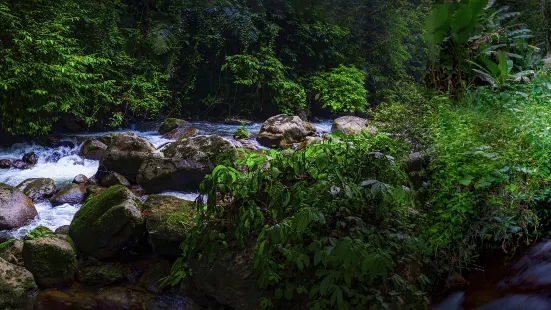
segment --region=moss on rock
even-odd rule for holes
[[[166,118],[165,120],[159,129],[158,132],[163,135],[173,130],[183,126],[187,123],[183,120],[182,119],[172,118]]]
[[[156,254],[161,257],[172,258],[177,257],[181,254],[180,245],[187,237],[191,229],[195,223],[196,213],[193,202],[183,200],[175,197],[162,195],[150,195],[144,204],[144,215],[147,229],[150,241]]]
[[[75,215],[69,229],[69,233],[79,249],[84,253],[95,257],[98,259],[105,259],[118,253],[132,238],[136,237],[142,233],[144,229],[143,220],[141,214],[141,203],[130,190],[121,185],[117,185],[110,188],[101,193],[90,198],[80,209]]]
[[[29,309],[32,305],[37,292],[37,287],[32,274],[24,268],[11,264],[0,257],[0,309]]]
[[[55,235],[50,235],[25,241],[23,248],[23,258],[26,267],[33,275],[38,285],[44,288],[65,286],[72,284],[74,280],[74,276],[77,266],[77,261],[75,251],[73,245],[65,238],[61,238]]]
[[[92,266],[86,267],[79,271],[79,281],[89,286],[105,286],[121,282],[125,280],[125,276],[123,268],[117,265],[113,264],[100,264]]]

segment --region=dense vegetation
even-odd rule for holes
[[[459,1],[275,0],[176,0],[102,1],[0,0],[0,94],[1,128],[5,133],[40,135],[52,131],[54,124],[76,122],[83,128],[118,127],[159,116],[196,117],[265,117],[281,112],[306,118],[344,113],[362,115],[379,128],[377,133],[337,134],[302,149],[241,154],[239,161],[218,166],[200,186],[204,200],[197,199],[198,220],[166,282],[178,286],[191,272],[188,262],[199,257],[214,259],[221,250],[254,246],[254,263],[259,287],[267,293],[260,303],[265,308],[282,308],[288,301],[302,309],[347,309],[424,307],[449,274],[474,267],[481,252],[498,249],[509,253],[551,232],[551,214],[546,206],[551,202],[551,133],[551,78],[543,63],[549,51],[551,5],[548,1],[482,0]],[[414,151],[430,159],[430,165],[419,176],[424,182],[416,184],[409,157]],[[247,138],[250,134],[242,127],[234,137]]]
[[[1,0],[0,5],[0,91],[3,131],[15,134],[43,134],[51,131],[53,121],[78,122],[81,128],[92,127],[118,126],[153,117],[160,111],[177,115],[207,117],[232,115],[255,116],[272,115],[278,111],[308,115],[313,108],[334,112],[364,111],[370,103],[375,103],[395,89],[393,83],[412,74],[421,77],[423,47],[419,43],[425,6],[402,1],[286,1],[268,0],[196,1],[192,0],[138,1],[29,1]]]

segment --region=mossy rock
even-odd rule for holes
[[[80,150],[80,155],[84,158],[92,160],[98,160],[105,155],[108,146],[104,143],[96,139],[88,139],[82,146]]]
[[[23,241],[14,239],[10,239],[0,244],[0,257],[10,263],[17,265],[21,263],[22,259]]]
[[[100,185],[107,188],[113,186],[118,185],[122,185],[127,187],[131,186],[130,182],[122,175],[116,172],[112,172],[102,177],[100,181],[99,180],[99,185]]]
[[[165,190],[188,190],[197,188],[204,178],[206,174],[210,173],[217,165],[225,161],[233,162],[236,158],[237,150],[235,146],[231,141],[216,135],[210,136],[200,136],[188,139],[179,140],[170,144],[162,150],[162,154],[155,154],[145,159],[138,172],[137,181],[147,194],[152,194],[159,193]]]
[[[22,181],[16,188],[20,190],[31,199],[34,201],[38,201],[47,198],[51,197],[56,191],[56,187],[53,179],[49,178],[33,178]]]
[[[162,135],[163,135],[171,131],[180,127],[184,126],[187,122],[181,119],[173,118],[167,118],[163,123],[159,129],[158,132]]]
[[[166,277],[170,275],[171,269],[171,264],[169,261],[163,260],[149,266],[144,273],[140,279],[139,285],[151,292],[157,294],[163,293],[166,289],[166,287],[162,285],[162,280]]]
[[[0,259],[0,309],[10,310],[23,309],[32,309],[37,292],[37,286],[31,273],[23,267],[14,265],[1,258]]]
[[[57,193],[50,198],[50,202],[51,202],[53,206],[56,206],[64,204],[81,204],[84,200],[86,189],[84,184],[76,184],[72,183],[66,185],[60,189]]]
[[[106,188],[96,185],[88,185],[86,188],[86,195],[90,200],[90,197],[101,193],[105,191],[106,189]]]
[[[51,235],[55,234],[54,233],[52,230],[44,226],[38,226],[32,230],[25,236],[24,240],[32,240],[37,238],[46,236]]]
[[[175,197],[162,195],[150,195],[144,203],[144,217],[150,242],[155,252],[159,257],[170,258],[175,258],[181,255],[180,245],[188,236],[191,229],[195,223],[195,219],[197,214],[193,202],[183,200]]]
[[[236,140],[248,139],[250,136],[250,135],[249,131],[244,128],[239,128],[234,132],[233,137]]]
[[[47,236],[25,241],[23,249],[23,259],[25,263],[25,267],[32,273],[38,285],[45,288],[68,286],[74,282],[74,277],[77,266],[77,262],[75,250],[73,246],[66,236],[49,235]]]
[[[78,280],[83,283],[89,286],[97,286],[101,287],[122,282],[126,279],[124,271],[122,267],[118,265],[114,264],[105,264],[99,263],[99,264],[82,268],[78,273]]]
[[[163,135],[164,140],[165,139],[169,139],[173,140],[184,139],[190,138],[197,135],[199,132],[196,128],[190,127],[188,128],[177,128],[170,131]]]
[[[105,154],[100,161],[100,166],[96,175],[98,180],[110,172],[115,172],[119,173],[131,181],[135,181],[139,169],[144,160],[150,156],[156,149],[150,142],[143,138],[137,136],[135,133],[120,133],[114,137]]]
[[[118,185],[110,188],[101,193],[90,198],[79,210],[75,215],[69,229],[69,234],[77,246],[83,253],[94,257],[98,259],[105,259],[113,256],[120,252],[122,248],[132,240],[140,235],[144,230],[144,223],[141,213],[142,206],[140,202],[131,191],[122,185]]]

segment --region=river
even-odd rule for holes
[[[38,163],[31,169],[22,170],[14,168],[6,169],[0,169],[0,182],[16,186],[26,179],[35,178],[50,178],[54,180],[57,188],[72,181],[76,175],[81,174],[90,177],[96,173],[99,166],[99,161],[83,159],[79,155],[80,147],[87,137],[98,137],[109,133],[126,132],[133,132],[151,142],[156,148],[172,141],[162,137],[156,130],[161,124],[148,125],[146,130],[139,130],[140,126],[123,130],[104,132],[86,133],[63,135],[55,148],[32,143],[18,143],[6,148],[0,148],[0,159],[21,159],[24,154],[35,151],[39,158]],[[48,200],[34,203],[39,215],[26,226],[17,229],[0,231],[0,238],[6,238],[10,237],[21,238],[25,236],[27,232],[40,225],[47,227],[53,230],[61,226],[70,224],[74,215],[81,205],[64,204],[53,208]],[[190,126],[198,129],[200,135],[208,135],[217,134],[233,141],[233,133],[242,126],[201,121],[199,122],[190,122]],[[161,194],[174,196],[187,200],[195,200],[199,193],[194,192],[176,192],[168,191]],[[332,121],[322,121],[313,124],[319,132],[330,132]],[[262,123],[250,123],[244,127],[253,135],[258,133]]]

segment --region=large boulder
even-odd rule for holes
[[[66,204],[79,204],[83,202],[85,197],[86,189],[84,185],[71,183],[66,185],[59,190],[55,195],[50,198],[50,202],[55,206]]]
[[[26,195],[34,201],[38,201],[47,198],[51,197],[56,191],[56,187],[53,179],[47,178],[31,178],[33,179],[28,179],[20,183],[16,188],[22,191]]]
[[[253,262],[255,243],[251,243],[244,249],[233,247],[220,251],[212,264],[208,262],[208,257],[204,256],[200,259],[194,258],[188,263],[192,271],[192,283],[199,292],[189,292],[193,294],[198,293],[214,299],[219,303],[231,307],[232,309],[249,310],[261,309],[259,302],[263,295],[257,284],[257,280]],[[207,306],[202,304],[199,306]]]
[[[171,131],[180,127],[183,127],[186,123],[186,121],[180,119],[174,118],[167,118],[163,123],[159,129],[158,132],[162,135],[163,135]]]
[[[25,225],[39,214],[33,204],[32,200],[28,197],[20,190],[6,184],[0,183],[0,230],[19,228]]]
[[[302,121],[301,117],[295,116],[290,116],[285,114],[281,114],[270,118],[264,122],[257,137],[257,141],[262,145],[268,147],[284,147],[284,146],[303,141],[306,137],[315,133],[315,128],[310,123]]]
[[[352,134],[359,133],[365,130],[365,131],[374,132],[376,128],[370,125],[368,120],[359,117],[351,116],[344,116],[334,120],[331,130],[333,132],[341,132],[345,134]]]
[[[101,173],[105,174],[109,172],[117,172],[132,181],[136,180],[137,175],[140,167],[146,158],[148,158],[156,149],[150,142],[145,139],[139,137],[133,133],[122,133],[115,136],[107,149],[106,154],[100,159],[100,167],[98,171],[97,177],[101,178]]]
[[[32,274],[24,268],[11,264],[0,257],[0,309],[12,310],[23,309],[31,309],[37,294],[37,287]]]
[[[196,213],[194,207],[194,203],[170,196],[160,195],[150,195],[144,203],[144,217],[148,233],[149,239],[154,251],[158,256],[168,258],[175,258],[181,255],[180,245],[187,237],[191,228],[193,227]]]
[[[141,213],[141,203],[127,188],[121,185],[117,185],[108,189],[101,193],[91,197],[79,210],[75,215],[71,223],[69,234],[77,246],[84,254],[89,255],[101,260],[115,255],[120,252],[122,248],[132,240],[142,234],[144,230],[144,222]]]
[[[162,150],[162,154],[156,154],[146,159],[143,163],[139,170],[137,181],[147,193],[158,193],[164,190],[184,190],[197,187],[200,182],[204,179],[205,175],[211,172],[221,161],[226,160],[233,161],[236,157],[236,147],[228,140],[219,136],[214,135],[210,136],[200,136],[189,139],[182,139],[170,144]]]
[[[23,258],[26,268],[32,273],[37,284],[41,287],[45,288],[66,286],[74,283],[74,277],[77,267],[77,261],[75,251],[69,239],[66,235],[56,235],[52,234],[24,241],[23,254]]]
[[[80,150],[80,155],[86,159],[97,160],[101,159],[105,154],[107,149],[107,145],[102,142],[97,140],[98,139],[88,139],[82,146]]]

